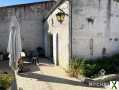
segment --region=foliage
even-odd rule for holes
[[[0,77],[0,88],[2,88],[6,89],[10,87],[14,78],[13,75],[7,74],[1,74]]]
[[[69,71],[70,76],[77,77],[80,75],[82,75],[86,77],[95,77],[99,76],[99,72],[102,68],[103,69],[107,72],[105,73],[108,74],[118,73],[119,69],[119,54],[115,54],[117,55],[114,55],[110,57],[106,57],[94,59],[93,60],[89,59],[80,58],[74,57],[70,62],[69,68],[68,73]]]
[[[80,59],[76,57],[75,57],[71,60],[70,61],[69,68],[68,73],[69,71],[70,76],[74,77],[78,77],[78,76],[80,73],[80,65],[82,60],[83,62],[83,58],[80,58]]]

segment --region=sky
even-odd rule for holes
[[[0,7],[5,6],[7,6],[19,4],[29,3],[36,2],[47,1],[49,0],[0,0]]]

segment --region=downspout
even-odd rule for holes
[[[72,0],[69,0],[69,60],[73,59],[72,58]]]
[[[47,56],[46,52],[47,53],[46,47],[47,49],[46,44],[46,40],[47,36],[46,38],[46,32],[47,32],[45,28],[45,22],[48,22],[44,19],[44,15],[43,17],[42,22],[42,29],[43,37],[42,35],[43,40],[42,38],[43,42],[42,40],[43,45],[43,49],[45,51],[43,52],[46,58]]]
[[[45,33],[44,29],[45,31],[44,26],[45,24],[44,17],[43,15],[43,20],[41,21],[42,23],[42,29],[43,37],[42,35],[43,40],[42,38],[43,42],[42,40],[43,46],[44,51],[45,50]],[[44,52],[44,53],[45,53],[46,52]]]
[[[111,0],[107,0],[107,6],[106,10],[107,8],[106,14],[106,18],[107,24],[106,22],[106,27],[104,35],[104,48],[107,49],[107,47],[110,47],[109,43],[109,39],[111,35],[111,25],[110,27],[111,21]],[[110,53],[110,50],[108,50],[107,55]]]
[[[111,0],[108,0],[107,7],[107,14],[106,12],[107,16],[107,29],[105,30],[107,30],[105,34],[106,34],[106,38],[107,36],[109,40],[110,36],[111,30],[110,32],[111,28],[110,26],[111,20]]]

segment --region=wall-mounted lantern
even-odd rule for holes
[[[65,18],[65,13],[60,11],[60,13],[59,11],[56,15],[56,17],[59,23],[63,23],[63,22]]]

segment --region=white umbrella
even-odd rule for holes
[[[21,43],[21,39],[20,28],[19,23],[16,17],[17,16],[12,16],[11,19],[10,28],[9,26],[10,32],[9,37],[8,46],[7,50],[9,54],[9,65],[13,70],[17,70],[18,65],[18,61],[21,56],[22,48]]]

